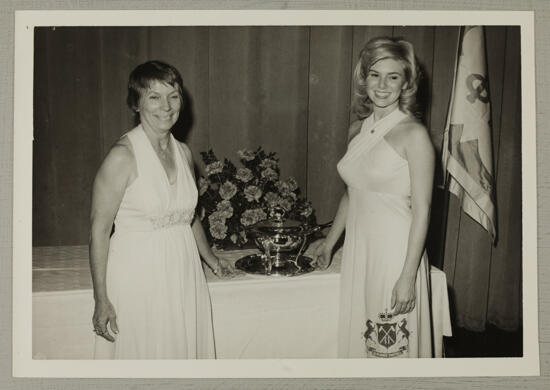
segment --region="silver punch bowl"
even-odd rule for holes
[[[236,267],[248,273],[254,274],[282,276],[293,276],[311,272],[316,268],[311,264],[312,259],[302,255],[310,235],[332,225],[332,221],[325,224],[309,224],[297,220],[284,218],[282,212],[271,213],[271,218],[254,224],[247,229],[262,254],[256,254],[243,257],[235,263]]]

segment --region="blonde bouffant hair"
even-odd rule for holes
[[[382,37],[370,39],[361,51],[359,57],[353,76],[353,85],[352,111],[361,119],[368,117],[373,111],[373,104],[367,95],[366,84],[366,78],[371,67],[377,62],[384,59],[393,59],[400,63],[403,67],[405,79],[407,86],[401,93],[399,100],[399,108],[404,112],[410,115],[415,115],[416,101],[416,94],[420,77],[420,71],[415,57],[413,45],[409,42],[400,38]]]

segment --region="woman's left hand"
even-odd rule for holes
[[[401,276],[397,281],[392,291],[391,306],[393,310],[394,315],[410,313],[414,309],[416,297],[415,286],[416,277],[407,277]]]
[[[238,273],[235,268],[231,262],[225,259],[215,256],[209,263],[209,265],[215,275],[220,278],[229,278],[234,276]]]

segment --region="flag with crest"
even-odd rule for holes
[[[492,153],[490,101],[486,61],[484,31],[482,26],[461,27],[453,87],[444,136],[443,159],[444,177],[446,177],[448,189],[460,199],[463,211],[475,220],[488,231],[494,241],[496,237],[496,213],[494,203],[494,183]]]

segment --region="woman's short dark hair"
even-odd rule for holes
[[[366,78],[371,67],[377,62],[381,60],[390,58],[395,60],[400,63],[403,67],[405,79],[407,83],[407,88],[402,91],[399,100],[399,106],[402,111],[409,114],[414,114],[414,110],[416,105],[416,94],[420,77],[420,71],[415,57],[413,45],[409,42],[403,39],[386,37],[378,37],[370,40],[360,52],[359,59],[354,71],[353,80],[354,87],[353,87],[352,110],[359,118],[364,119],[372,113],[372,103],[367,94],[366,87]]]
[[[183,82],[180,74],[176,68],[166,63],[156,60],[152,60],[139,65],[132,71],[129,77],[128,87],[127,104],[133,111],[137,110],[141,96],[150,86],[152,82],[156,81],[170,85],[179,91],[180,97],[183,104]]]

